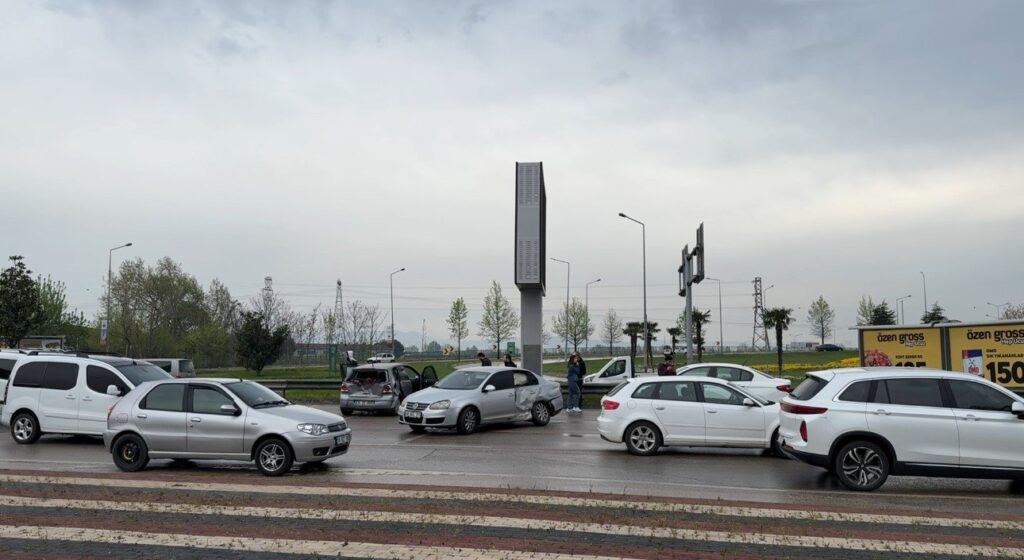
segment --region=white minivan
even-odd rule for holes
[[[170,378],[171,376],[159,368],[148,363],[120,357],[79,354],[39,353],[34,352],[20,357],[10,375],[5,392],[0,394],[0,403],[3,407],[0,417],[0,424],[10,427],[12,438],[19,444],[33,444],[43,433],[101,435],[106,428],[108,409],[123,395],[143,382]]]
[[[16,364],[19,358],[25,354],[25,352],[14,350],[6,350],[0,350],[0,414],[2,414],[3,404],[3,397],[10,375]]]

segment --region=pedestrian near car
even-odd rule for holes
[[[510,354],[506,354],[504,357],[504,366],[509,367],[514,367],[512,368],[518,367],[516,363],[513,360]]]
[[[481,366],[485,367],[490,366],[492,365],[491,360],[488,358],[486,356],[483,352],[478,352],[477,357],[480,361],[481,362]]]
[[[672,376],[677,374],[673,361],[671,354],[665,354],[664,362],[658,365],[657,372],[659,376]]]
[[[584,382],[584,378],[587,374],[586,364],[581,355],[578,351],[575,354],[580,370],[578,385],[580,390],[580,406],[581,408]]]
[[[567,374],[568,396],[567,412],[572,413],[581,413],[580,402],[581,395],[580,384],[581,377],[580,372],[579,358],[573,354],[570,358]]]

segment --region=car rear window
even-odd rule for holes
[[[629,384],[627,383],[629,382],[624,382],[617,385],[613,388],[607,393],[607,396],[612,396],[619,392],[620,391]]]
[[[133,386],[137,386],[144,382],[162,380],[171,378],[170,374],[160,368],[150,364],[136,363],[129,365],[118,365],[114,367],[124,375]]]
[[[9,359],[0,359],[0,380],[7,380],[17,360]]]
[[[841,394],[839,398],[840,401],[853,402],[868,402],[870,391],[872,381],[860,381],[854,383],[845,389]]]
[[[367,383],[371,384],[376,383],[383,383],[387,381],[387,374],[386,370],[354,370],[349,376],[348,381],[353,381],[361,383]]]
[[[790,393],[790,397],[797,400],[807,400],[812,398],[818,394],[829,382],[816,376],[808,376]]]

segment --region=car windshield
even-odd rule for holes
[[[489,377],[490,373],[485,371],[465,370],[452,372],[434,386],[442,389],[461,390],[472,390],[477,388]]]
[[[265,408],[279,406],[286,406],[292,403],[284,399],[273,391],[260,384],[249,381],[241,381],[223,385],[236,395],[247,405],[253,408]]]
[[[172,379],[171,375],[160,368],[151,364],[134,363],[127,365],[118,365],[114,367],[122,373],[133,386],[137,386],[144,382],[168,379]]]

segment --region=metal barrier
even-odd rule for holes
[[[254,379],[254,381],[263,385],[268,388],[285,396],[288,390],[332,390],[338,392],[342,383],[340,379],[316,379],[310,380],[298,379],[290,380]],[[583,385],[582,394],[593,394],[604,395],[615,386],[613,385],[603,386]],[[563,387],[563,393],[568,394],[564,386],[564,378],[560,383]],[[549,379],[557,382],[559,378]]]

